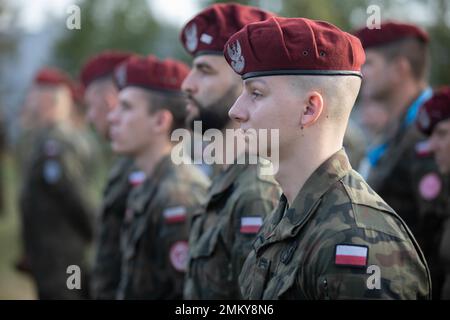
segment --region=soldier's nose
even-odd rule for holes
[[[191,73],[189,73],[182,83],[181,90],[189,95],[190,95],[194,94],[196,91],[196,87],[194,83],[193,78]]]
[[[107,119],[108,123],[112,125],[113,124],[117,123],[118,117],[118,107],[115,108],[107,114]]]
[[[229,111],[229,113],[228,114],[231,119],[240,123],[244,122],[248,120],[248,116],[246,110],[245,112],[245,108],[242,107],[242,105],[240,97],[239,97]]]

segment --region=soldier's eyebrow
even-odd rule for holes
[[[121,101],[120,99],[120,103],[123,107],[127,108],[131,108],[132,107],[132,103],[131,105],[127,100],[122,99]]]
[[[244,81],[244,85],[247,87],[251,86],[255,84],[260,84],[266,86],[267,86],[266,80],[265,82],[263,79],[248,79]]]
[[[193,64],[196,69],[208,70],[209,71],[214,71],[214,70],[211,65],[205,62],[197,62]]]

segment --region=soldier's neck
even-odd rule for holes
[[[405,113],[407,109],[413,100],[417,98],[420,94],[427,86],[427,84],[423,82],[410,82],[405,84],[400,88],[396,88],[390,96],[385,99],[384,103],[386,107],[386,110],[389,110],[391,119],[393,119],[393,122],[398,122]]]
[[[236,162],[236,159],[240,157],[245,151],[238,152],[236,144],[235,146],[233,137],[230,142],[227,139],[226,130],[229,129],[236,130],[239,128],[239,124],[233,121],[229,121],[225,127],[221,130],[223,138],[223,150],[217,150],[218,156],[221,160],[222,166],[223,171],[227,170],[233,163],[230,163],[230,159],[234,161],[232,162]]]
[[[288,201],[290,207],[308,179],[315,171],[317,168],[334,154],[342,148],[342,145],[328,148],[321,148],[320,145],[304,146],[299,148],[295,148],[289,152],[280,153],[279,169],[276,175],[276,179],[280,185],[284,194]]]
[[[140,154],[134,158],[135,164],[138,169],[146,173],[146,176],[149,177],[153,174],[155,168],[162,159],[166,156],[170,154],[173,146],[169,143],[153,148],[149,148],[144,151]]]

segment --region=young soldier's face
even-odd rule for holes
[[[430,139],[430,147],[433,152],[440,171],[444,174],[450,174],[450,119],[443,121],[439,122],[434,129]]]
[[[282,148],[288,148],[290,143],[300,128],[300,122],[301,112],[299,107],[301,102],[298,95],[294,93],[294,88],[290,85],[289,76],[270,76],[266,77],[251,78],[244,81],[244,88],[242,93],[229,111],[230,118],[240,123],[241,130],[247,131],[254,128],[258,133],[260,129],[267,129],[268,133],[271,129],[279,130],[279,142],[280,152]],[[260,153],[265,151],[259,150]],[[270,145],[268,152],[270,153]]]
[[[155,116],[149,113],[149,96],[144,89],[132,87],[127,87],[119,92],[119,105],[112,111],[108,114],[108,118],[110,125],[110,133],[111,143],[113,151],[119,154],[125,154],[134,157],[139,155],[151,148],[153,139],[153,127],[155,124]]]
[[[201,55],[194,59],[192,69],[183,82],[182,89],[188,96],[187,110],[188,114],[187,122],[190,127],[194,120],[202,120],[204,130],[212,128],[217,129],[221,129],[229,122],[228,113],[229,109],[232,105],[242,90],[242,80],[233,71],[228,65],[223,57],[218,55]]]
[[[109,132],[109,126],[107,116],[110,110],[110,104],[116,106],[117,104],[117,92],[112,83],[106,83],[106,81],[95,81],[89,85],[85,93],[85,101],[88,109],[87,116],[88,121],[93,125],[98,133],[103,137],[108,138]]]
[[[394,69],[380,52],[370,49],[366,51],[366,61],[362,67],[363,81],[361,91],[362,96],[368,99],[382,100],[386,97],[389,96],[392,89],[392,81]]]

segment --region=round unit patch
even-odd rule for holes
[[[170,251],[170,261],[172,265],[177,271],[181,272],[185,272],[187,267],[188,251],[189,250],[188,243],[185,241],[177,241],[171,246]]]
[[[442,184],[441,180],[437,174],[435,173],[429,173],[424,176],[421,180],[419,184],[419,191],[421,196],[426,200],[432,200],[436,198],[439,194],[441,190],[442,186]]]

